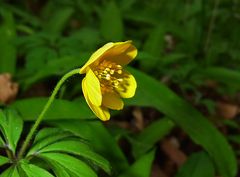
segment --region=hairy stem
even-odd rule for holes
[[[54,89],[51,96],[50,97],[48,101],[45,105],[43,109],[39,115],[31,129],[26,138],[20,150],[18,155],[18,159],[21,159],[25,152],[34,134],[43,118],[47,111],[50,106],[54,100],[56,96],[56,95],[64,82],[70,77],[76,74],[79,74],[79,70],[81,69],[77,68],[79,69],[75,69],[69,72],[62,77],[57,84]]]

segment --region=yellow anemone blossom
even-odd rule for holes
[[[80,70],[80,74],[86,73],[85,77],[82,81],[82,87],[83,93],[87,103],[96,116],[102,120],[105,121],[110,119],[109,109],[118,110],[123,109],[124,104],[121,98],[130,98],[134,96],[137,85],[135,78],[128,72],[123,69],[123,67],[133,60],[137,54],[137,50],[132,44],[130,40],[125,42],[118,42],[114,43],[112,42],[106,44],[95,52],[94,52],[90,58],[86,63]]]

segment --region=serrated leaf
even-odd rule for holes
[[[20,165],[22,169],[26,174],[29,177],[54,177],[54,176],[44,169],[32,164],[28,164],[24,162],[20,162]]]
[[[57,177],[70,177],[69,173],[66,171],[66,168],[57,162],[49,159],[48,158],[44,158],[44,159],[50,166],[53,171]]]
[[[108,160],[115,171],[118,172],[126,170],[129,166],[128,162],[122,151],[115,140],[101,122],[97,121],[72,120],[71,122],[67,121],[60,121],[48,122],[50,123],[61,128],[72,132],[77,135],[86,139],[89,140],[91,147],[97,152],[102,155]]]
[[[160,140],[171,131],[174,126],[174,123],[170,120],[166,118],[165,118],[155,121],[147,127],[140,132],[136,137],[130,139],[130,140],[132,144],[132,151],[135,157],[138,157],[142,155],[148,151]]]
[[[0,177],[11,177],[12,174],[14,170],[14,167],[12,166],[7,169],[1,172],[1,173]]]
[[[60,153],[43,153],[38,155],[40,158],[44,158],[52,160],[57,162],[73,173],[78,176],[91,177],[97,177],[96,173],[87,165],[83,162],[69,155],[64,154]]]
[[[74,135],[72,133],[64,131],[63,130],[58,132],[55,132],[55,134],[49,134],[54,132],[50,129],[44,129],[39,132],[40,134],[45,134],[49,133],[48,136],[45,137],[40,139],[40,137],[39,139],[37,135],[37,139],[38,138],[31,147],[31,148],[27,154],[28,155],[33,155],[37,153],[39,153],[40,150],[48,145],[49,145],[58,141],[60,141],[64,139],[65,138],[69,137],[73,137]]]
[[[81,119],[96,118],[88,107],[84,99],[81,99],[80,102],[72,102],[65,100],[56,99],[53,102],[50,109],[49,109],[44,117],[44,120],[71,119]],[[40,113],[43,107],[46,103],[48,100],[48,98],[31,98],[29,99],[25,99],[14,102],[11,106],[17,110],[21,114],[25,121],[26,120],[35,120],[37,115]],[[28,108],[31,106],[31,109]]]
[[[15,152],[17,144],[21,134],[23,126],[23,122],[22,120],[16,112],[16,111],[8,109],[4,110],[0,110],[0,128],[4,136],[5,140],[7,143],[8,148]]]
[[[94,162],[95,163],[105,171],[106,171],[109,175],[111,171],[109,162],[105,159],[99,155],[92,151],[88,145],[84,143],[79,141],[69,140],[64,140],[66,141],[62,141],[51,144],[47,146],[40,150],[39,149],[39,153],[50,152],[58,151],[59,152],[63,152],[75,155],[78,155],[88,159]]]
[[[195,153],[191,155],[185,164],[181,167],[176,176],[177,177],[215,177],[214,168],[214,167],[208,155],[204,152],[199,152],[201,153]]]
[[[220,174],[224,177],[235,177],[237,170],[237,165],[233,150],[232,149],[225,138],[205,117],[188,103],[182,99],[165,86],[165,85],[141,72],[136,70],[130,69],[130,70],[135,77],[138,83],[138,87],[137,92],[134,98],[130,100],[132,105],[147,106],[151,106],[155,108],[163,113],[171,119],[187,133],[191,138],[194,142],[200,145],[208,152],[215,163],[218,170]]]
[[[38,142],[43,140],[49,137],[51,136],[49,135],[54,135],[63,133],[64,132],[62,129],[58,128],[43,128],[45,129],[41,129],[37,134],[34,139],[33,145],[34,144],[38,143]]]
[[[4,164],[11,162],[10,161],[7,157],[3,156],[0,156],[0,166]]]
[[[152,150],[152,151],[144,155],[137,160],[136,161],[132,166],[130,166],[128,170],[119,176],[117,177],[149,177],[151,172],[152,163],[154,159],[155,151],[156,150]]]
[[[100,25],[101,32],[105,39],[108,40],[113,41],[117,41],[122,40],[124,34],[123,29],[123,23],[120,10],[119,9],[115,2],[116,1],[111,1],[107,3],[106,8],[101,15],[101,27]]]
[[[20,177],[20,176],[16,167],[14,166],[12,166],[10,167],[4,171],[0,174],[0,177]]]

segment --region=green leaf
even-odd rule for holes
[[[44,158],[52,160],[57,162],[73,173],[78,176],[91,177],[97,177],[96,173],[87,165],[83,162],[69,155],[64,154],[60,153],[43,153],[38,155],[40,158]]]
[[[201,152],[199,153],[195,153],[191,155],[185,164],[181,167],[176,176],[177,177],[215,177],[215,173],[214,166],[209,157],[205,152]]]
[[[81,119],[96,118],[86,104],[84,99],[81,99],[80,102],[72,102],[65,100],[56,99],[53,102],[50,109],[47,112],[43,120],[69,119]],[[48,98],[30,98],[28,99],[19,100],[10,105],[14,108],[21,114],[24,120],[35,120],[37,115],[39,114],[48,100]],[[28,108],[31,107],[31,109]]]
[[[228,69],[220,67],[208,67],[210,68],[205,68],[205,69],[200,71],[200,73],[207,77],[208,79],[210,78],[220,82],[223,83],[230,85],[238,86],[239,89],[240,85],[240,72],[238,71]]]
[[[21,134],[23,126],[23,122],[19,115],[16,112],[16,111],[9,109],[3,110],[5,111],[0,110],[0,128],[4,136],[5,140],[7,143],[8,148],[15,152],[17,144]]]
[[[0,147],[4,147],[5,143],[1,136],[0,137]]]
[[[141,132],[135,137],[130,139],[130,140],[132,144],[132,151],[135,157],[138,157],[144,154],[152,148],[157,142],[171,131],[174,126],[174,123],[170,120],[166,118],[165,118],[155,121]]]
[[[16,35],[16,31],[14,19],[11,11],[3,7],[0,7],[0,17],[2,21],[0,25],[0,34],[1,38],[0,43],[0,73],[7,72],[13,74],[15,73],[16,63],[16,49],[13,43],[13,39],[14,40]]]
[[[44,169],[41,168],[37,166],[32,164],[28,164],[24,162],[20,162],[20,165],[22,169],[26,174],[29,177],[54,177],[54,176]]]
[[[116,1],[111,1],[107,3],[106,8],[105,10],[101,11],[102,12],[101,17],[101,24],[100,29],[103,36],[106,40],[114,41],[118,41],[122,40],[124,34],[123,29],[124,31],[123,24],[123,23],[120,10],[119,9],[115,2]]]
[[[2,166],[2,165],[10,162],[10,161],[7,157],[3,156],[0,155],[0,166]]]
[[[117,177],[149,177],[151,172],[152,163],[154,159],[155,151],[156,150],[152,150],[152,151],[144,155],[135,162],[134,163],[132,166],[130,166],[128,170],[119,176]]]
[[[55,11],[51,13],[51,17],[48,18],[48,20],[46,20],[45,29],[46,30],[50,32],[55,34],[57,33],[61,33],[64,29],[66,27],[66,23],[67,23],[71,16],[74,12],[74,11],[73,7],[67,6],[61,6],[61,8],[55,8]]]
[[[0,173],[1,173],[0,176],[1,177],[11,177],[12,172],[13,174],[14,168],[12,165],[11,167],[10,167],[7,169],[1,172]]]
[[[37,134],[41,134],[39,136],[37,135],[33,145],[32,145],[30,150],[29,151],[27,155],[33,155],[37,153],[39,153],[40,150],[46,146],[56,142],[64,139],[65,138],[70,137],[74,137],[74,135],[72,133],[64,131],[59,129],[59,131],[52,131],[57,129],[46,128],[42,130]],[[48,136],[42,136],[42,134],[46,135]],[[53,135],[55,136],[50,136]],[[43,138],[40,138],[41,137]]]
[[[78,58],[85,57],[86,53],[83,53],[82,55],[78,57],[68,56],[63,57],[55,60],[51,60],[46,63],[44,63],[44,70],[39,70],[39,69],[33,73],[30,73],[29,77],[25,78],[20,78],[18,79],[24,79],[19,81],[24,85],[24,89],[28,88],[29,86],[38,81],[48,77],[50,76],[61,75],[69,71],[70,70],[80,66],[84,63],[84,60],[81,60]],[[42,61],[42,58],[37,58],[35,57],[39,57],[39,53],[38,56],[35,52],[34,57],[36,58],[31,58],[35,60]],[[49,55],[50,53],[53,55],[54,55],[53,51],[52,53],[50,51],[52,50],[48,49]],[[41,55],[45,55],[47,54],[41,53]],[[40,52],[39,50],[38,48],[38,52]],[[38,67],[40,66],[35,66]]]
[[[92,151],[88,145],[82,142],[74,140],[64,140],[66,141],[62,141],[51,144],[39,150],[39,153],[48,152],[55,152],[53,151],[63,152],[75,155],[78,155],[88,159],[95,163],[105,171],[109,174],[111,173],[110,165],[109,162],[99,155]]]
[[[60,121],[48,122],[63,129],[73,132],[74,134],[89,140],[91,147],[97,152],[105,157],[110,163],[115,171],[118,172],[126,170],[129,166],[126,158],[115,140],[107,130],[102,124],[101,122],[97,121],[72,120],[71,122],[69,121]]]
[[[48,158],[44,158],[44,159],[49,165],[57,177],[70,177],[69,173],[67,172],[66,168],[57,162],[49,159]]]
[[[20,175],[16,167],[14,167],[12,174],[10,177],[20,177]]]
[[[155,62],[156,63],[152,63],[152,67],[153,66],[155,65],[158,60],[159,62],[159,57],[160,57],[164,49],[165,39],[164,39],[166,31],[166,27],[164,25],[160,25],[155,28],[149,34],[149,36],[144,45],[144,51],[145,51],[152,55],[156,57]]]
[[[10,167],[4,171],[0,174],[0,177],[20,177],[20,176],[16,167],[14,166],[12,166]]]
[[[185,131],[191,138],[194,142],[200,145],[208,152],[215,163],[218,170],[220,174],[224,177],[235,177],[237,168],[236,160],[232,149],[223,135],[199,112],[195,109],[188,103],[182,99],[173,92],[163,84],[156,80],[146,75],[139,71],[133,69],[129,69],[136,78],[138,85],[137,93],[134,98],[128,101],[133,105],[146,106],[151,106],[155,108],[163,113],[171,119]]]

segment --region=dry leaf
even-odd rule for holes
[[[187,156],[179,149],[179,145],[177,141],[178,141],[177,139],[172,137],[172,138],[167,139],[162,142],[161,147],[162,149],[171,160],[179,167],[183,165],[187,158]]]
[[[226,119],[231,119],[235,117],[236,117],[237,113],[238,115],[239,109],[238,105],[224,102],[218,102],[217,104],[217,108],[219,115]]]
[[[17,94],[18,90],[18,84],[13,82],[12,83],[11,75],[8,73],[3,73],[5,74],[0,74],[0,102],[5,103],[3,104],[9,103],[14,100]]]

